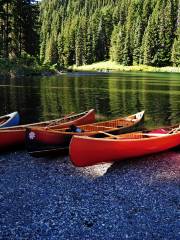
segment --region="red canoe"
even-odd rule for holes
[[[14,146],[20,146],[24,145],[25,141],[25,136],[26,128],[31,127],[40,127],[50,129],[52,129],[68,127],[73,124],[79,125],[83,124],[92,123],[95,121],[95,113],[94,109],[91,109],[91,110],[77,114],[70,114],[62,118],[53,120],[36,123],[31,124],[21,125],[14,127],[4,128],[0,129],[0,149],[3,150],[4,148],[7,149]]]
[[[83,135],[87,136],[96,134],[100,136],[104,134],[100,132],[102,131],[114,133],[114,132],[119,133],[130,132],[139,126],[141,126],[141,122],[143,121],[144,111],[142,111],[124,118],[119,118],[108,121],[102,122],[98,122],[93,124],[79,125],[81,132],[77,132],[71,131],[70,133],[68,128],[60,129],[56,129],[56,130],[40,128],[31,128],[27,129],[26,146],[29,153],[33,156],[37,156],[37,157],[45,155],[49,155],[58,152],[62,150],[68,149],[70,141],[73,135]]]
[[[96,164],[105,162],[120,161],[125,159],[139,157],[150,154],[161,152],[180,145],[180,132],[176,131],[180,129],[180,128],[175,128],[173,129],[157,129],[159,130],[144,133],[140,132],[120,135],[116,135],[104,134],[104,138],[100,138],[81,136],[74,136],[71,141],[70,146],[70,158],[72,162],[75,166],[82,167],[88,166]]]

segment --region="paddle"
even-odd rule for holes
[[[180,123],[179,126],[176,128],[172,129],[169,133],[170,134],[174,134],[178,132],[179,130],[180,132]]]
[[[169,134],[159,133],[143,133],[143,135],[147,136],[151,136],[154,137],[152,136],[157,137],[167,136]]]
[[[75,113],[73,112],[72,112],[68,114],[62,118],[58,120],[51,121],[50,124],[45,127],[45,129],[47,129],[51,127],[52,125],[56,125],[56,123],[61,122],[63,119],[63,121],[67,119],[69,117]]]
[[[146,134],[142,134],[146,136],[158,137],[167,136],[167,134],[162,134],[154,133],[150,134],[152,133],[144,133]],[[121,137],[116,136],[112,134],[107,133],[102,131],[97,131],[100,133],[102,133],[110,137],[118,139],[121,139]]]
[[[98,131],[98,132],[113,138],[117,139],[121,138],[115,135],[111,134],[110,134],[106,132],[102,131]]]

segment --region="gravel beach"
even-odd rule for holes
[[[26,240],[67,239],[99,240],[120,239],[158,239],[171,239],[173,240],[180,239],[180,151],[170,151],[148,157],[109,164],[103,164],[95,166],[83,168],[77,168],[72,165],[68,156],[59,157],[50,159],[44,158],[37,159],[30,156],[24,151],[19,151],[0,155],[0,239]]]

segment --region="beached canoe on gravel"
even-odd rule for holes
[[[1,150],[6,149],[6,150],[10,148],[10,147],[21,146],[25,144],[25,136],[26,128],[31,127],[39,127],[49,129],[54,129],[59,128],[57,129],[68,127],[73,124],[79,125],[91,123],[95,122],[95,111],[96,110],[92,109],[91,110],[76,114],[72,113],[67,115],[64,117],[58,119],[47,121],[36,123],[29,124],[16,126],[15,127],[11,127],[0,129],[0,148]]]
[[[178,126],[174,128],[163,128],[152,131],[142,132],[137,132],[126,134],[120,135],[116,135],[108,134],[104,133],[104,135],[100,137],[74,136],[71,141],[70,146],[70,158],[72,162],[75,166],[82,167],[103,163],[111,162],[116,161],[120,161],[125,159],[132,158],[141,157],[150,154],[161,152],[180,145],[180,127]]]
[[[18,125],[20,122],[20,117],[18,112],[15,112],[8,114],[0,117],[0,128],[2,128],[14,126]]]
[[[140,127],[143,120],[144,114],[144,110],[135,114],[122,118],[122,117],[108,121],[103,122],[99,122],[92,124],[81,125],[76,130],[76,126],[70,126],[75,128],[75,130],[67,128],[61,129],[49,129],[39,128],[35,127],[27,129],[26,140],[26,147],[29,153],[33,156],[40,157],[38,156],[49,155],[54,154],[54,153],[63,151],[68,149],[70,141],[73,135],[77,135],[88,136],[92,135],[97,134],[101,136],[102,135],[101,131],[112,133],[122,133],[129,132],[135,130],[139,125]]]

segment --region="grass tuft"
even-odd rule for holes
[[[119,64],[115,62],[109,61],[103,61],[101,62],[94,63],[90,65],[88,65],[78,66],[74,65],[69,68],[70,69],[74,71],[124,71],[129,72],[134,71],[134,72],[138,71],[145,72],[180,72],[180,67],[169,67],[171,66],[165,67],[154,67],[145,65],[129,66],[124,66]]]

